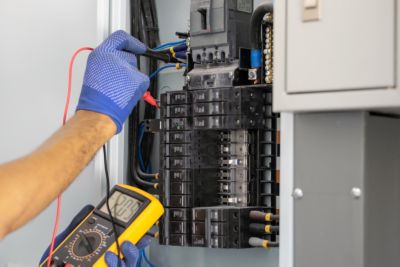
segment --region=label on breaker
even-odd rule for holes
[[[191,142],[192,138],[191,132],[187,131],[172,131],[170,132],[166,132],[165,135],[165,143],[189,143]]]
[[[168,117],[185,117],[189,115],[189,106],[187,105],[175,105],[171,106],[167,106],[166,111],[167,111],[166,114]]]
[[[172,181],[182,181],[180,182],[187,181],[192,181],[191,174],[190,170],[168,170],[165,172],[166,178],[168,178]]]

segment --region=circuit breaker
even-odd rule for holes
[[[279,114],[272,112],[272,11],[261,18],[258,30],[262,35],[259,41],[259,46],[262,50],[260,67],[255,69],[250,66],[250,25],[252,18],[253,0],[232,1],[228,0],[191,0],[191,24],[188,57],[194,59],[186,74],[186,83],[183,89],[168,92],[161,95],[160,130],[161,149],[160,158],[160,198],[165,208],[165,215],[160,221],[160,244],[165,245],[219,248],[247,248],[253,246],[278,246],[279,237],[279,184],[280,174],[279,165],[280,147]]]

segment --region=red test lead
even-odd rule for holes
[[[160,108],[157,102],[154,98],[150,93],[149,91],[146,91],[144,95],[143,94],[142,99],[148,103],[149,104],[157,108],[158,109]]]

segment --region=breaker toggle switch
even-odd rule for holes
[[[315,21],[320,19],[320,16],[321,0],[303,0],[303,20],[304,22],[311,21]]]

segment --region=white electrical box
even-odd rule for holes
[[[398,26],[397,16],[399,8],[395,0],[383,0],[379,1],[371,0],[285,0],[275,1],[274,18],[274,54],[274,110],[279,111],[307,111],[353,109],[366,109],[377,110],[388,109],[395,110],[400,107],[400,89],[396,79],[398,75]]]

